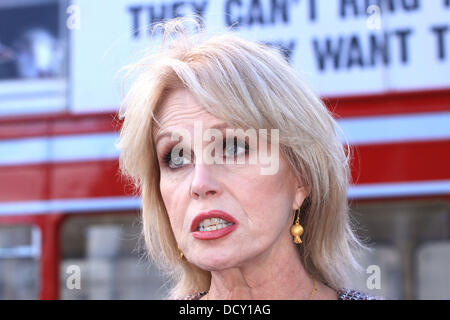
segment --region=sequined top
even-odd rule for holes
[[[369,295],[363,292],[358,290],[342,288],[337,291],[338,300],[380,300],[384,299],[382,297],[374,296]],[[208,291],[205,291],[194,294],[188,295],[184,297],[177,299],[180,300],[198,300],[208,293]]]
[[[338,300],[383,300],[383,298],[379,296],[372,296],[358,290],[342,288],[343,289],[338,290],[337,292],[338,296]]]

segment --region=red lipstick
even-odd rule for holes
[[[200,212],[193,220],[191,226],[191,231],[194,238],[201,240],[211,240],[220,238],[232,232],[236,229],[238,225],[237,220],[227,213],[219,210],[212,210],[207,212]],[[219,218],[224,220],[228,222],[232,222],[233,224],[218,230],[208,231],[201,231],[197,230],[198,226],[199,226],[200,222],[206,219],[210,219],[211,218]]]

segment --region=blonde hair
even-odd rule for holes
[[[359,268],[355,254],[366,247],[354,234],[348,208],[347,193],[349,178],[348,156],[336,132],[336,123],[319,97],[307,86],[299,75],[276,49],[240,38],[228,31],[212,35],[194,19],[176,18],[157,25],[153,30],[161,27],[163,39],[161,47],[130,67],[129,74],[139,73],[125,98],[118,117],[124,120],[117,147],[121,150],[120,167],[124,175],[130,177],[142,197],[142,217],[144,238],[150,258],[165,271],[173,282],[170,292],[170,298],[179,297],[209,289],[211,278],[210,272],[200,269],[184,259],[179,261],[177,246],[159,188],[160,173],[153,140],[153,131],[156,121],[155,112],[169,91],[178,87],[187,88],[207,110],[217,117],[236,127],[247,128],[279,128],[280,153],[287,161],[299,180],[310,188],[310,194],[302,206],[301,223],[305,230],[299,252],[303,266],[308,273],[336,290],[349,286],[349,274]],[[197,32],[188,32],[187,22],[193,22]]]

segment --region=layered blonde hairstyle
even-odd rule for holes
[[[302,206],[301,222],[305,231],[298,251],[305,271],[335,290],[349,286],[349,275],[358,268],[356,253],[367,247],[355,236],[349,214],[347,199],[347,190],[349,179],[348,155],[336,131],[336,123],[319,97],[311,90],[278,50],[255,42],[244,40],[229,31],[211,35],[195,18],[176,18],[157,25],[153,29],[153,34],[159,33],[163,38],[156,51],[148,52],[144,58],[129,67],[127,76],[134,75],[133,82],[125,98],[118,117],[123,120],[118,146],[120,150],[120,167],[123,174],[131,179],[142,198],[142,214],[143,234],[149,257],[172,279],[168,298],[180,297],[209,289],[211,278],[210,272],[200,269],[186,260],[179,260],[177,246],[159,188],[160,171],[153,139],[153,135],[158,124],[156,112],[170,90],[181,87],[187,88],[210,113],[236,128],[279,129],[280,154],[285,158],[300,182],[309,187],[310,193]]]

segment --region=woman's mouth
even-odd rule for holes
[[[237,221],[233,217],[226,213],[222,211],[217,210],[213,210],[206,213],[199,213],[194,219],[191,226],[192,235],[197,239],[202,240],[208,240],[217,239],[222,237],[234,231],[237,227]]]
[[[201,232],[209,231],[213,231],[222,229],[226,227],[235,224],[231,222],[228,222],[220,218],[209,218],[211,219],[206,219],[200,222],[199,226],[197,227],[197,231],[203,231]]]

